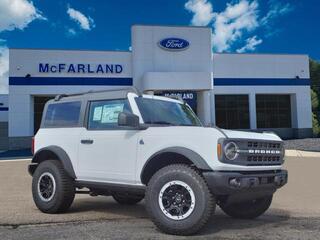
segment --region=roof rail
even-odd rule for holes
[[[110,92],[117,91],[122,91],[133,92],[140,96],[142,95],[138,89],[134,87],[129,87],[125,88],[116,89],[94,90],[90,90],[86,92],[79,93],[67,94],[60,94],[56,96],[55,95],[54,101],[58,101],[65,97],[78,96],[87,94],[96,93]]]

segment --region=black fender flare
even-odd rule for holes
[[[212,171],[212,169],[203,158],[199,154],[194,151],[184,147],[170,147],[161,150],[155,153],[150,157],[148,159],[145,163],[142,169],[140,176],[141,181],[143,182],[145,171],[147,167],[154,158],[161,155],[161,154],[168,153],[174,153],[183,156],[192,162],[192,164],[196,166],[198,169],[208,171]]]
[[[28,171],[32,176],[37,166],[44,160],[49,160],[51,156],[56,156],[57,160],[61,162],[65,170],[70,177],[75,179],[76,177],[73,167],[72,163],[67,153],[60,147],[54,145],[46,147],[45,147],[39,150],[35,153],[29,166]]]

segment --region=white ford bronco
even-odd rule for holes
[[[271,133],[257,133],[226,130],[215,127],[204,127],[189,106],[180,100],[150,95],[143,95],[133,88],[119,90],[105,91],[68,95],[59,95],[45,105],[40,129],[35,136],[33,142],[34,156],[28,169],[33,178],[32,191],[34,202],[41,211],[47,213],[65,212],[72,203],[76,193],[87,193],[93,196],[101,195],[112,196],[119,204],[135,204],[145,198],[147,212],[157,227],[167,233],[179,235],[189,235],[195,233],[203,227],[213,213],[217,204],[228,215],[235,218],[257,218],[269,208],[275,191],[287,183],[287,171],[282,169],[284,158],[284,150],[283,143],[279,137]]]

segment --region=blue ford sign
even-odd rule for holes
[[[189,46],[189,42],[186,40],[178,38],[165,38],[159,42],[159,46],[167,50],[174,50],[172,51],[184,50],[188,48]]]

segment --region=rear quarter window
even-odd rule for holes
[[[80,101],[75,101],[73,102],[53,103],[48,106],[47,109],[44,120],[44,126],[47,127],[75,127],[79,126],[81,103]]]

